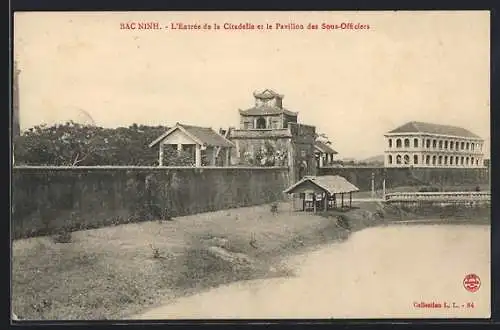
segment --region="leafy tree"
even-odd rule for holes
[[[158,164],[158,151],[154,148],[149,148],[149,143],[167,130],[166,126],[150,126],[133,124],[129,127],[120,127],[115,129],[105,128],[89,125],[82,125],[71,121],[64,124],[50,126],[42,125],[36,126],[26,131],[14,141],[15,145],[15,161],[17,165],[48,165],[67,166],[100,165],[140,165],[149,166]],[[175,154],[167,155],[168,159],[180,157]]]

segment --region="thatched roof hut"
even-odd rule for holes
[[[349,206],[352,206],[352,193],[358,191],[360,189],[341,176],[335,175],[332,176],[307,176],[302,179],[285,190],[284,192],[288,194],[300,194],[303,199],[303,209],[305,210],[308,205],[312,203],[313,209],[316,210],[318,206],[323,206],[326,211],[331,206],[336,207],[336,195],[341,194],[341,205],[344,206],[344,194],[349,194]],[[312,196],[312,199],[308,199],[307,195]],[[321,199],[320,199],[316,196],[321,196]]]

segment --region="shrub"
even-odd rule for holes
[[[350,223],[349,225],[349,221],[347,217],[348,216],[342,215],[338,215],[337,218],[337,224],[341,227],[345,229],[350,230],[351,228]]]
[[[152,256],[155,260],[156,259],[160,258],[160,254],[159,249],[155,247],[151,244],[150,245],[150,246],[152,250]]]
[[[422,192],[439,192],[439,188],[434,186],[423,186],[425,187],[422,187],[417,191]]]
[[[72,239],[72,235],[71,231],[67,229],[64,229],[62,230],[53,236],[53,241],[56,243],[70,243]]]
[[[273,202],[271,205],[271,206],[270,210],[272,214],[277,214],[278,212],[278,204],[277,202]]]

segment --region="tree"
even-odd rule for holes
[[[148,144],[169,128],[162,126],[149,126],[133,124],[129,127],[121,127],[114,129],[105,128],[89,125],[83,125],[71,122],[60,125],[54,125],[49,127],[45,125],[36,126],[23,133],[15,142],[15,158],[16,164],[27,165],[54,165],[58,166],[107,165],[154,165],[158,163],[156,149],[149,148]]]

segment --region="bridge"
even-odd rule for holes
[[[483,202],[487,203],[491,202],[491,192],[396,192],[394,193],[389,193],[384,195],[384,202],[389,203],[413,203],[426,202],[449,203]]]

